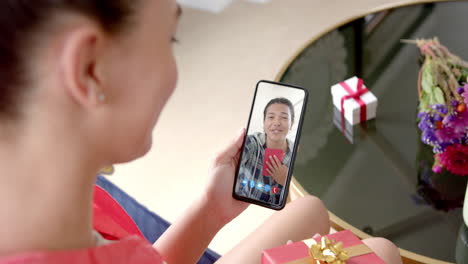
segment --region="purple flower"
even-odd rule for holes
[[[427,130],[432,128],[432,124],[431,124],[427,122],[421,122],[418,124],[418,128],[422,131]]]
[[[421,132],[421,141],[426,144],[432,146],[434,153],[440,153],[444,152],[446,148],[454,144],[465,144],[468,140],[467,138],[468,134],[468,111],[460,112],[455,112],[448,114],[448,110],[447,105],[439,104],[429,106],[436,111],[418,113],[418,119],[419,121],[417,125]],[[464,90],[468,91],[468,88]]]
[[[419,129],[422,131],[430,129],[433,129],[434,125],[433,126],[433,121],[430,115],[425,113],[423,114],[422,115],[421,113],[417,116],[420,117],[420,120],[418,124]]]
[[[436,105],[432,105],[432,109],[433,109],[443,114],[447,114],[448,113],[448,109],[447,108],[444,104],[434,104]]]
[[[464,131],[459,131],[454,129],[454,128],[446,126],[436,130],[435,133],[436,136],[438,141],[443,142],[455,142],[455,140],[459,140],[460,139],[465,135]]]
[[[449,146],[453,144],[451,143],[443,142],[439,144],[439,150],[441,150],[436,153],[440,153],[444,151],[445,151],[445,149]]]
[[[421,136],[421,141],[429,145],[435,145],[433,144],[437,143],[437,138],[436,136],[432,130],[424,130]]]
[[[451,104],[453,107],[457,107],[459,103],[458,102],[457,100],[453,100],[452,99]]]
[[[458,86],[457,91],[458,94],[462,94],[464,91],[464,87],[459,87]],[[466,87],[466,84],[465,85]]]
[[[468,104],[468,88],[462,95],[464,98],[464,103],[467,104]]]
[[[448,121],[447,126],[449,126],[453,128],[457,133],[465,133],[468,127],[468,111],[463,111],[465,112],[457,112],[457,114],[450,118],[451,120]]]
[[[433,148],[433,151],[436,155],[438,153],[442,153],[445,149],[439,146],[437,146]]]
[[[456,118],[456,114],[451,114],[446,116],[445,116],[442,122],[443,122],[444,125],[448,125],[452,122],[456,120],[457,116]]]
[[[468,104],[468,83],[465,83],[463,91],[461,94],[464,98],[464,103],[467,104]]]

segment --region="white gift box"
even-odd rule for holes
[[[359,103],[353,98],[349,98],[344,101],[343,109],[344,107],[345,118],[350,124],[355,125],[361,122],[360,113],[361,108]],[[375,118],[377,109],[378,100],[370,90],[359,97],[366,105],[366,121]],[[350,93],[339,83],[332,86],[331,90],[333,101],[334,106],[341,111],[341,101],[344,96],[350,95]],[[358,78],[355,76],[351,78],[344,81],[354,93],[358,88]],[[363,88],[367,88],[366,87],[363,83]]]

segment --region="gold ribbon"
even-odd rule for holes
[[[337,243],[333,240],[329,240],[327,237],[322,237],[319,244],[315,239],[311,239],[303,241],[309,248],[309,257],[289,262],[286,264],[346,264],[346,261],[351,258],[357,256],[373,253],[371,249],[364,244],[343,248],[342,242]]]

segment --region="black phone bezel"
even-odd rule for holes
[[[261,83],[266,83],[283,86],[290,88],[299,89],[304,92],[304,99],[300,117],[299,116],[299,121],[296,136],[294,143],[290,164],[286,181],[284,188],[282,199],[282,204],[274,205],[254,199],[242,196],[237,195],[235,191],[239,173],[240,167],[240,161],[236,166],[232,195],[235,199],[246,202],[254,204],[271,209],[276,210],[280,210],[284,208],[286,204],[287,197],[289,193],[289,187],[292,177],[293,169],[302,129],[305,114],[308,100],[308,91],[304,88],[294,85],[283,83],[264,80],[261,80],[257,82],[252,103],[250,112],[247,124],[246,133],[244,137],[241,149],[240,157],[239,162],[242,158],[242,155],[244,148],[246,138],[248,135],[249,128],[257,95],[258,89]]]

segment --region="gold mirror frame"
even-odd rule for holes
[[[313,37],[298,49],[288,60],[283,66],[280,71],[275,77],[275,81],[279,82],[289,67],[306,48],[325,35],[338,28],[353,21],[368,15],[386,10],[422,4],[442,2],[462,2],[463,0],[429,0],[425,1],[415,1],[410,3],[394,4],[384,5],[370,10],[364,13],[346,19],[337,23],[321,32],[317,36]],[[400,248],[400,253],[405,264],[454,264],[454,263],[443,261],[428,257]],[[331,212],[329,210],[329,214],[332,228],[338,231],[348,229],[362,239],[373,237],[356,228]],[[309,194],[293,176],[290,186],[290,192],[291,192],[299,196],[304,196]]]

